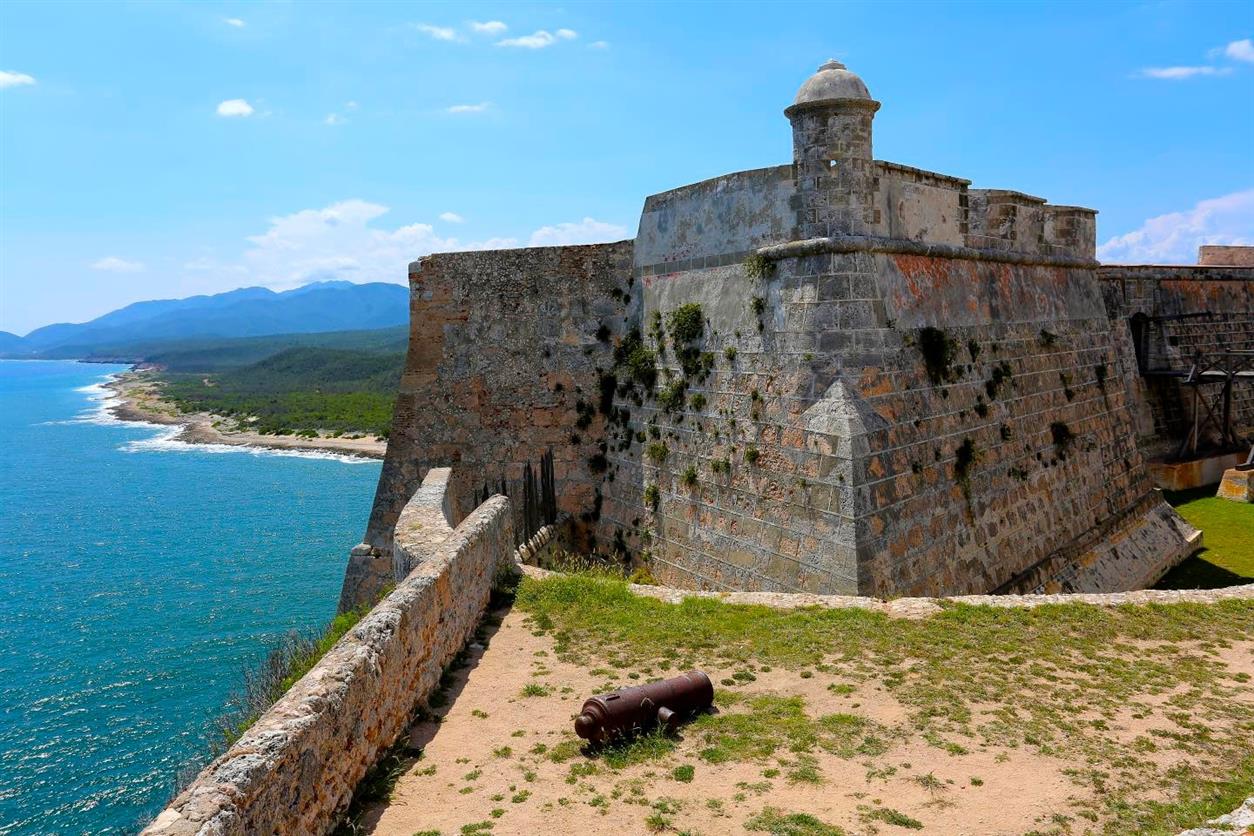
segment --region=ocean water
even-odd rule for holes
[[[0,361],[0,834],[135,833],[169,798],[177,772],[203,752],[213,718],[242,677],[287,631],[317,628],[333,615],[348,550],[362,534],[379,471],[377,462],[178,445],[167,428],[119,423],[103,414],[101,380],[125,367],[58,362]]]

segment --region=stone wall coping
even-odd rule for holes
[[[510,565],[513,542],[512,514],[508,498],[494,495],[469,515],[437,550],[331,648],[321,660],[247,730],[236,743],[214,761],[142,832],[148,836],[231,836],[258,833],[321,833],[329,831],[345,810],[360,779],[409,724],[413,710],[437,687],[444,668],[465,644],[485,610],[498,569]]]
[[[416,565],[435,555],[440,546],[454,531],[453,513],[448,489],[452,471],[450,467],[433,467],[428,472],[414,495],[403,508],[398,518],[393,537],[393,562],[396,582],[403,580]]]
[[[884,599],[862,596],[820,595],[805,593],[749,592],[721,592],[636,584],[630,584],[629,588],[635,594],[677,604],[688,598],[708,598],[731,604],[756,605],[780,609],[815,607],[838,609],[850,608],[881,612],[891,617],[922,618],[942,610],[944,603],[1013,608],[1032,608],[1036,606],[1077,603],[1098,606],[1193,603],[1203,604],[1232,599],[1254,600],[1254,584],[1207,590],[1142,590],[1113,593],[1029,594],[1021,595],[968,595],[937,598],[906,598]],[[525,576],[539,580],[565,574],[528,565],[521,565],[520,570]]]
[[[876,159],[874,163],[877,168],[888,173],[904,173],[922,179],[934,179],[961,187],[969,186],[973,182],[967,179],[890,161]]]
[[[1096,260],[1066,256],[1020,253],[871,236],[842,235],[801,240],[757,248],[756,253],[768,259],[775,260],[821,254],[863,252],[918,255],[927,257],[970,260],[1002,263],[1092,269],[1099,266]]]
[[[1144,280],[1166,281],[1183,280],[1212,281],[1254,281],[1254,267],[1244,267],[1217,265],[1148,265],[1100,264],[1098,268],[1099,279],[1110,280],[1126,278]]]

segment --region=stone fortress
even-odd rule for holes
[[[1188,369],[1254,349],[1254,274],[1248,248],[1205,248],[1201,266],[1100,266],[1095,259],[1095,212],[1010,190],[972,188],[968,180],[874,159],[873,120],[880,107],[857,74],[830,60],[803,84],[785,113],[793,130],[792,163],[721,176],[646,198],[636,239],[619,243],[430,255],[410,265],[412,335],[388,451],[365,541],[351,556],[340,606],[371,600],[405,573],[392,554],[397,518],[430,469],[450,467],[445,513],[453,523],[470,513],[493,485],[519,485],[526,469],[551,450],[554,491],[570,548],[647,561],[658,580],[682,587],[888,596],[1047,591],[1118,591],[1148,586],[1198,546],[1198,535],[1160,499],[1146,461],[1179,453],[1239,448],[1254,427],[1254,387],[1219,373],[1191,381]],[[1215,416],[1215,391],[1227,379],[1224,416]]]
[[[1199,536],[1163,502],[1151,479],[1151,459],[1186,457],[1185,469],[1244,454],[1254,422],[1254,248],[1204,248],[1199,266],[1098,266],[1093,212],[1010,191],[970,189],[968,181],[873,159],[871,126],[878,105],[858,77],[830,61],[805,83],[786,113],[794,128],[794,163],[720,177],[647,198],[635,240],[610,244],[431,255],[410,266],[412,333],[387,453],[365,541],[351,553],[339,605],[370,608],[358,624],[144,829],[145,836],[331,832],[343,818],[363,777],[406,732],[480,622],[499,579],[535,553],[557,546],[648,562],[657,578],[674,586],[747,591],[740,599],[792,599],[788,604],[936,610],[936,601],[756,594],[791,591],[882,596],[1037,591],[1121,591],[1147,586],[1199,544]],[[1084,597],[1090,603],[1205,601],[1254,595],[1250,586],[1212,591],[1149,591]],[[1058,600],[1057,595],[966,599],[1029,606]]]

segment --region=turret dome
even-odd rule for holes
[[[846,69],[845,65],[832,58],[819,67],[817,72],[804,82],[796,96],[793,106],[853,100],[872,101],[868,89],[860,77]]]

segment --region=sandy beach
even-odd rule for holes
[[[158,385],[150,373],[137,369],[122,374],[105,386],[120,400],[109,409],[116,419],[184,427],[173,440],[191,444],[216,444],[282,450],[309,450],[378,459],[383,459],[387,441],[371,436],[359,438],[333,437],[305,437],[266,435],[238,428],[238,423],[232,418],[205,413],[182,413],[173,405],[160,398]]]

